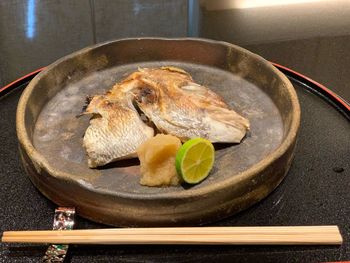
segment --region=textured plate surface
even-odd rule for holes
[[[283,178],[289,168],[299,123],[299,108],[294,89],[286,78],[262,58],[236,46],[220,42],[198,40],[130,39],[103,44],[80,51],[53,64],[35,78],[24,92],[18,107],[17,130],[26,169],[35,185],[48,197],[60,205],[75,205],[78,213],[96,221],[117,225],[179,225],[204,223],[224,217],[241,210],[260,200],[276,187]],[[156,67],[167,65],[180,67],[188,71],[193,77],[195,81],[210,88],[222,96],[231,107],[251,121],[251,130],[240,145],[217,145],[215,168],[209,178],[200,184],[190,188],[184,187],[153,188],[139,185],[139,168],[137,159],[116,162],[99,169],[89,169],[82,143],[82,137],[89,123],[89,117],[75,118],[81,112],[86,96],[104,93],[116,82],[140,67]]]
[[[54,168],[69,173],[76,179],[93,185],[101,190],[107,190],[114,192],[155,194],[160,193],[179,192],[183,191],[183,187],[166,187],[162,188],[141,186],[139,182],[139,168],[137,160],[121,161],[108,165],[109,168],[89,169],[87,165],[86,153],[82,146],[82,138],[89,123],[89,116],[78,118],[74,117],[81,112],[86,96],[96,94],[102,94],[116,82],[137,69],[137,67],[157,67],[165,65],[177,66],[186,70],[194,77],[195,81],[209,87],[222,96],[229,105],[251,121],[251,132],[241,144],[235,145],[227,145],[222,149],[216,151],[217,156],[214,171],[206,181],[193,187],[195,189],[220,181],[246,170],[261,160],[281,143],[283,134],[283,125],[281,117],[277,108],[269,97],[257,87],[244,79],[228,72],[214,68],[198,65],[174,62],[164,62],[138,63],[125,66],[118,66],[111,69],[86,76],[81,80],[68,85],[48,102],[41,112],[35,126],[34,135],[34,145],[40,153],[44,155]],[[227,174],[227,169],[231,169],[233,171]]]

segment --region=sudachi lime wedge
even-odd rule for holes
[[[175,163],[177,172],[182,178],[186,182],[190,184],[194,184],[198,183],[206,178],[210,172],[213,166],[215,158],[215,151],[213,146],[211,142],[205,139],[201,138],[195,138],[189,140],[182,145],[178,151],[176,155]]]

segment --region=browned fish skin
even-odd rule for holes
[[[143,123],[132,103],[131,97],[126,94],[118,98],[114,98],[108,95],[95,96],[91,101],[86,110],[86,113],[92,113],[93,117],[90,121],[90,125],[87,129],[84,136],[83,143],[88,155],[88,165],[92,168],[103,165],[121,159],[136,157],[136,147],[154,135],[154,130]]]
[[[87,151],[90,167],[97,167],[116,160],[135,156],[135,149],[146,140],[154,135],[154,131],[142,121],[134,105],[135,103],[139,108],[157,128],[160,132],[174,135],[184,141],[190,138],[199,137],[205,138],[213,142],[220,142],[237,143],[241,141],[249,127],[249,121],[228,107],[221,97],[207,88],[194,82],[191,76],[181,69],[170,67],[151,69],[140,69],[116,85],[104,95],[94,96],[85,112],[94,114],[84,137],[84,146]]]
[[[131,75],[131,78],[140,80],[143,83],[142,88],[148,90],[146,95],[141,92],[137,98],[138,105],[145,114],[155,125],[160,131],[174,135],[178,137],[184,141],[190,138],[197,137],[205,138],[213,142],[226,142],[237,143],[241,141],[249,127],[249,121],[230,109],[220,96],[205,87],[194,82],[190,75],[181,69],[167,67],[158,69],[144,69]]]

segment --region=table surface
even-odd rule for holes
[[[329,261],[350,259],[350,229],[348,223],[350,215],[349,197],[350,177],[350,167],[349,163],[350,143],[349,123],[344,116],[315,94],[311,93],[297,83],[293,82],[298,94],[302,111],[301,127],[294,160],[287,176],[280,186],[265,199],[252,207],[236,215],[212,224],[214,226],[254,226],[277,225],[338,225],[345,241],[342,246],[222,246],[71,246],[68,262],[104,262],[108,261],[135,262],[152,262],[161,260],[165,262],[189,262],[193,261],[212,262],[216,260],[229,261],[234,259],[238,262],[292,262]],[[0,231],[8,230],[51,229],[53,214],[56,206],[37,191],[25,174],[19,159],[15,129],[15,117],[16,105],[21,93],[21,87],[0,99],[0,126],[2,130],[0,137],[1,150],[0,155],[0,183],[2,190],[0,194]],[[45,246],[31,246],[0,244],[0,262],[37,262],[45,250]],[[76,227],[77,229],[106,227],[78,217]],[[340,167],[345,171],[339,172]]]

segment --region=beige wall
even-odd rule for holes
[[[235,7],[234,3],[241,2],[245,0],[235,1],[230,0],[224,1],[206,0],[201,2],[203,12],[202,29],[201,34],[209,38],[219,39],[241,44],[255,44],[286,40],[303,39],[315,37],[329,36],[350,35],[350,0],[332,0],[293,4],[288,0],[289,4],[279,4],[273,0],[274,5],[268,6],[270,0],[265,0],[266,6],[247,8]],[[255,0],[247,0],[248,3]],[[259,0],[259,4],[265,3]],[[285,1],[281,0],[278,2],[282,3]]]

